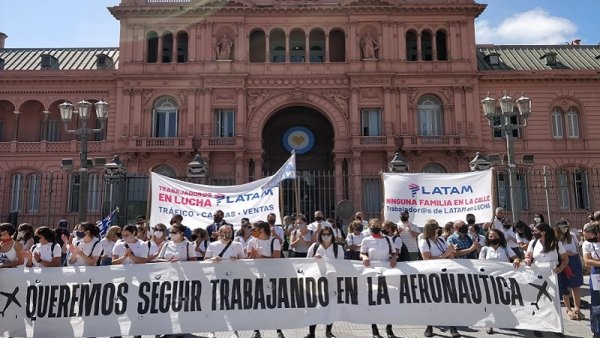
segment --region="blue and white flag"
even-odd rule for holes
[[[105,237],[108,230],[112,224],[112,220],[115,213],[119,212],[119,208],[117,206],[112,212],[103,219],[97,223],[98,226],[100,231],[99,234],[100,234],[100,238],[104,238]]]
[[[271,189],[278,186],[280,182],[286,179],[296,179],[296,168],[295,153],[293,150],[290,157],[276,173],[276,174],[270,177],[266,184],[262,186],[262,190],[266,190]]]

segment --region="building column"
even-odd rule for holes
[[[335,160],[335,195],[335,201],[338,202],[342,200],[343,198],[343,158],[339,157],[338,154],[334,154]]]
[[[285,33],[285,44],[286,42],[285,51],[285,62],[289,63],[290,61],[291,63],[290,56],[290,37],[289,33]]]
[[[398,48],[399,54],[398,59],[401,60],[406,60],[407,58],[406,43],[406,34],[405,25],[401,23],[399,23],[397,28],[398,42]]]
[[[192,62],[196,61],[197,54],[196,53],[196,45],[197,29],[198,25],[194,25],[190,27],[188,38],[188,62]]]
[[[255,180],[257,180],[263,178],[262,172],[263,170],[263,163],[262,156],[260,157],[256,157],[252,160],[254,160],[254,168],[255,166],[254,174]]]
[[[350,136],[358,136],[361,134],[359,128],[360,130],[360,116],[358,106],[358,92],[359,92],[358,88],[352,88],[351,92],[350,105],[350,129],[351,127]]]
[[[363,195],[361,177],[362,170],[361,169],[362,165],[361,164],[361,152],[354,152],[352,155],[352,171],[354,172],[348,174],[352,177],[352,187],[351,192],[352,200],[354,204],[356,210],[363,210],[362,197]]]
[[[384,101],[382,121],[383,123],[383,131],[382,135],[387,136],[392,134],[391,128],[392,124],[391,117],[396,114],[393,112],[393,108],[391,100],[391,87],[384,87]]]
[[[310,34],[306,34],[305,32],[305,58],[304,62],[306,63],[310,63],[310,40],[309,38]]]
[[[270,63],[271,62],[270,49],[270,34],[265,34],[266,39],[265,44],[265,61],[266,63]]]
[[[212,122],[214,114],[212,111],[211,102],[211,88],[204,88],[203,95],[204,104],[203,115],[202,113],[203,119],[203,134],[204,138],[208,138],[212,137]]]
[[[162,59],[163,51],[163,36],[158,33],[156,33],[160,35],[158,35],[158,42],[157,59],[157,63],[162,63],[163,57]]]
[[[348,35],[346,39],[347,43],[347,47],[346,52],[350,59],[350,61],[355,61],[359,59],[360,59],[360,52],[357,48],[356,45],[357,46],[356,42],[358,38],[358,34],[356,30],[356,22],[351,22],[349,31]],[[357,52],[358,50],[358,54],[357,56]]]
[[[423,61],[422,54],[422,38],[420,30],[418,33],[417,31],[417,60],[419,61]]]
[[[437,36],[435,32],[433,32],[432,35],[432,60],[437,60]]]
[[[328,31],[325,35],[325,39],[324,54],[324,62],[329,62],[330,58],[329,53],[329,41],[330,37]]]
[[[235,135],[236,139],[238,135],[245,135],[245,121],[247,121],[246,110],[245,93],[244,89],[240,88],[236,90],[237,110],[235,119],[236,123]]]
[[[245,160],[243,151],[237,151],[239,152],[235,152],[235,184],[238,185],[245,183],[244,170],[244,162]]]

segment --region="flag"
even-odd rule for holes
[[[267,190],[272,188],[278,186],[280,182],[286,179],[296,179],[296,168],[295,153],[293,150],[290,157],[276,173],[262,186],[262,190]]]
[[[115,213],[119,212],[119,208],[117,206],[112,212],[103,219],[97,223],[97,227],[98,226],[100,230],[99,234],[100,238],[104,238],[110,226],[112,226],[112,220]]]

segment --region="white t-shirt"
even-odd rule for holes
[[[272,257],[271,252],[277,251],[281,251],[281,244],[276,240],[273,241],[271,238],[264,240],[253,237],[248,240],[247,251],[250,252],[252,248],[259,249],[260,255],[266,257]],[[273,247],[271,250],[271,244],[272,243]]]
[[[136,243],[128,243],[123,240],[118,241],[114,246],[112,254],[113,254],[113,258],[119,258],[124,256],[127,248],[131,249],[133,255],[137,257],[147,258],[149,251],[147,242],[137,239]],[[136,264],[129,256],[120,264]]]
[[[363,233],[361,233],[358,235],[357,235],[353,233],[349,233],[347,236],[346,241],[347,245],[358,245],[359,247],[354,250],[355,251],[360,252],[360,244],[361,246],[362,241],[365,237]]]
[[[158,260],[158,254],[162,248],[168,241],[162,241],[160,245],[160,246],[153,240],[149,240],[146,244],[147,246],[149,242],[150,243],[150,247],[149,250],[147,258],[148,257],[153,256],[157,256],[153,259],[148,261],[154,262]]]
[[[285,239],[285,233],[283,229],[280,225],[274,225],[271,229],[272,232],[274,230],[281,240],[283,242]],[[272,237],[274,237],[273,235]]]
[[[316,250],[316,254],[322,258],[327,259],[344,259],[344,253],[343,248],[341,245],[334,243],[327,248],[324,247],[318,243],[313,243],[310,247],[307,253],[307,257],[314,257],[314,246],[318,246]],[[335,256],[334,245],[338,246],[337,247],[337,257]]]
[[[238,242],[242,245],[244,252],[246,252],[248,244],[248,241],[253,237],[249,235],[248,240],[245,240],[243,236],[236,236],[234,240],[234,241]]]
[[[197,241],[192,242],[192,243],[194,246],[195,253],[197,258],[201,258],[204,257],[207,250],[208,246],[211,242],[208,240],[202,240],[199,245]]]
[[[95,238],[87,243],[84,242],[84,240],[79,241],[76,246],[81,249],[88,257],[99,257],[102,251],[102,247],[99,242],[99,238]],[[77,255],[75,263],[68,263],[69,266],[86,266],[85,262],[81,256]],[[68,262],[70,259],[72,254],[68,251]],[[98,242],[99,244],[93,245]],[[93,252],[91,251],[93,247]]]
[[[394,240],[394,236],[388,236],[393,243],[393,248],[395,248],[398,253],[401,251],[402,246],[403,242],[400,236],[398,235]]]
[[[582,251],[584,255],[587,254],[591,254],[591,258],[595,260],[600,260],[600,242],[592,243],[594,242],[584,241],[582,245]]]
[[[236,241],[232,241],[227,250],[223,253],[222,258],[224,260],[230,260],[232,256],[240,259],[245,258],[244,251],[242,244]],[[227,244],[223,243],[219,240],[210,243],[206,252],[205,259],[216,257],[220,254]]]
[[[512,248],[518,246],[516,238],[516,232],[512,230],[514,229],[512,227],[508,229],[504,228],[505,227],[501,225],[495,229],[503,233],[505,238],[507,242],[507,246]]]
[[[517,243],[521,243],[528,244],[530,241],[526,239],[524,235],[522,235],[517,232],[515,234]]]
[[[376,238],[371,236],[363,239],[361,243],[361,253],[368,254],[369,260],[374,262],[379,261],[386,262],[390,260],[390,244],[393,252],[393,245],[392,240],[386,237]]]
[[[438,257],[444,254],[447,248],[446,242],[442,238],[432,239],[428,240],[424,238],[420,238],[418,242],[418,247],[421,253],[429,252],[431,255],[431,257]]]
[[[159,258],[167,260],[171,260],[174,256],[179,261],[186,261],[190,259],[196,257],[195,252],[195,244],[186,240],[181,241],[183,242],[175,243],[174,241],[170,241],[163,246],[159,255]]]
[[[540,263],[549,262],[557,264],[559,263],[559,254],[563,255],[566,251],[562,243],[563,242],[558,242],[558,254],[556,248],[551,250],[548,252],[542,252],[544,249],[544,245],[539,241],[532,240],[529,244],[527,249],[527,253],[532,252],[534,260],[532,264]],[[536,243],[534,248],[533,245],[534,243]]]
[[[571,236],[571,243],[567,243],[566,240],[562,242],[566,252],[574,253],[578,253],[578,243],[577,238],[574,233],[570,232],[567,234]]]
[[[114,246],[116,242],[110,240],[106,238],[104,238],[100,241],[100,245],[102,245],[103,250],[102,257],[112,257],[112,254]]]
[[[319,223],[316,220],[315,222],[308,224],[307,227],[309,230],[316,231],[318,228]],[[331,224],[328,221],[324,220],[322,221],[321,222],[321,229],[323,229],[327,227],[332,228],[333,228]]]
[[[54,257],[60,258],[62,251],[61,246],[57,243],[52,243],[51,242],[44,244],[38,244],[34,246],[32,252],[33,254],[38,253],[40,256],[40,261],[36,261],[32,254],[32,260],[33,266],[40,266],[41,261],[51,262]],[[54,249],[51,248],[54,244]]]
[[[413,237],[411,231],[421,233],[421,231],[417,225],[409,222],[403,223],[398,224],[398,228],[402,230],[400,237],[402,241],[406,246],[409,252],[414,252],[412,253],[418,252],[419,246],[418,248],[417,238]]]
[[[506,247],[498,246],[497,250],[490,246],[483,246],[479,254],[479,259],[483,259],[492,261],[505,262],[510,262],[510,257],[516,256],[514,252],[510,247]]]
[[[298,229],[293,231],[291,235],[290,244],[295,241],[295,240],[301,236],[305,237],[304,238],[305,243],[301,241],[297,243],[296,244],[292,249],[295,252],[302,253],[306,253],[308,249],[308,248],[311,244],[313,232],[312,230],[308,230],[303,236],[302,234],[300,229]]]

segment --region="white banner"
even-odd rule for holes
[[[247,217],[251,222],[259,220],[266,221],[268,213],[274,213],[277,217],[277,223],[281,223],[279,203],[279,190],[277,186],[265,190],[261,187],[268,182],[271,177],[264,178],[250,183],[234,186],[211,186],[191,183],[174,179],[151,172],[151,195],[150,224],[163,223],[168,226],[172,215],[181,214],[184,218],[182,223],[192,229],[200,227],[205,228],[213,222],[213,215],[215,211],[222,210],[226,221],[237,226],[241,223],[241,218]]]
[[[220,263],[202,262],[189,262],[118,266],[16,269],[0,269],[0,332],[9,336],[45,337],[145,335],[237,330],[301,328],[311,324],[344,321],[361,324],[444,325],[509,328],[559,332],[563,328],[556,279],[548,266],[543,269],[523,267],[517,270],[507,263],[472,260],[435,260],[401,263],[394,270],[378,264],[368,268],[355,261],[300,259],[271,259],[226,261]]]
[[[475,215],[477,223],[487,222],[491,220],[494,212],[492,193],[492,170],[474,172],[472,173],[460,173],[438,174],[412,173],[408,174],[388,173],[383,173],[384,191],[384,219],[396,222],[400,222],[400,213],[405,210],[409,211],[410,221],[421,227],[430,218],[436,219],[442,226],[446,221],[465,220],[466,213],[471,213]]]

